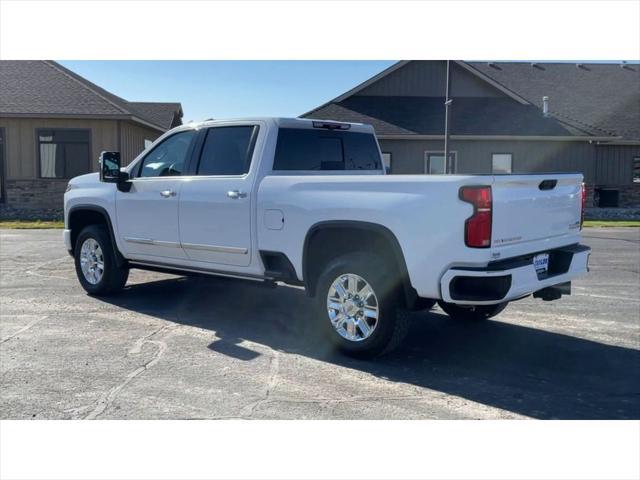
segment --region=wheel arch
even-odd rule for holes
[[[118,248],[115,236],[113,225],[109,214],[105,208],[97,205],[85,204],[81,204],[71,207],[67,216],[67,226],[71,233],[71,239],[72,251],[75,250],[75,246],[78,236],[84,227],[94,224],[104,224],[107,228],[116,259],[119,265],[126,263],[125,259],[122,255]]]
[[[406,263],[402,249],[394,233],[383,225],[366,221],[344,220],[320,221],[311,226],[307,232],[303,245],[302,260],[302,273],[304,285],[309,295],[314,296],[317,284],[318,274],[318,267],[310,256],[314,254],[313,243],[320,233],[327,235],[343,235],[347,232],[368,232],[374,235],[374,239],[370,240],[370,245],[380,242],[389,248],[394,263],[399,273],[406,306],[411,309],[418,298],[416,290],[412,286],[410,280]]]

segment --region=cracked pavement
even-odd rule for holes
[[[308,324],[310,301],[300,289],[284,287],[272,289],[249,282],[225,279],[194,279],[133,270],[126,290],[117,296],[101,299],[87,296],[76,280],[72,260],[64,250],[60,230],[0,230],[0,418],[9,419],[446,419],[556,418],[603,419],[640,418],[640,229],[586,229],[584,242],[593,247],[590,275],[573,283],[573,295],[551,303],[529,298],[513,303],[496,319],[476,325],[453,322],[437,308],[429,313],[415,313],[408,340],[393,354],[370,362],[348,359],[330,351],[312,335]]]

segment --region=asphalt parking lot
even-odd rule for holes
[[[452,321],[437,308],[431,313],[415,313],[408,340],[394,353],[372,362],[353,360],[331,352],[308,335],[307,318],[310,301],[300,289],[284,288],[271,289],[240,281],[217,279],[192,279],[133,270],[126,290],[116,297],[100,299],[87,296],[76,280],[72,260],[63,249],[60,230],[0,230],[0,371],[0,417],[4,419],[229,419],[458,419],[462,418],[615,419],[640,418],[640,229],[586,229],[584,242],[593,247],[590,275],[574,283],[573,295],[551,303],[529,298],[512,304],[494,320],[472,325]]]

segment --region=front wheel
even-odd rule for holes
[[[399,278],[390,273],[390,269],[381,262],[375,254],[355,253],[342,256],[330,262],[319,277],[316,294],[316,316],[321,328],[332,344],[345,354],[356,357],[369,358],[390,352],[401,343],[408,331],[409,319],[400,302]]]
[[[83,229],[76,240],[74,257],[77,276],[82,286],[91,295],[107,295],[121,290],[127,281],[129,270],[126,266],[118,265],[110,237],[106,227],[102,225],[89,225]]]
[[[495,316],[502,312],[507,307],[508,302],[492,305],[459,305],[442,301],[438,301],[439,307],[452,318],[457,320],[474,321],[486,320]]]

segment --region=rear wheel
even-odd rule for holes
[[[118,265],[109,234],[105,226],[101,225],[89,225],[82,230],[77,239],[75,245],[74,257],[77,276],[82,286],[91,295],[107,295],[121,290],[126,283],[129,272],[128,267]]]
[[[457,320],[474,321],[486,320],[495,316],[502,312],[507,307],[508,302],[492,305],[459,305],[442,301],[438,301],[439,306],[452,318]]]
[[[406,312],[401,308],[399,290],[396,279],[375,254],[357,253],[342,256],[331,261],[319,277],[316,294],[316,317],[323,332],[333,345],[347,355],[364,358],[369,358],[389,352],[399,345],[406,335],[409,325],[409,321]]]

